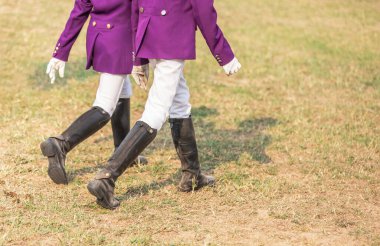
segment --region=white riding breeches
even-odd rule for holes
[[[105,73],[101,73],[97,92],[95,102],[94,100],[93,106],[99,107],[106,111],[111,117],[115,109],[119,98],[130,98],[132,94],[132,89],[130,80],[128,75],[117,75]]]
[[[146,123],[151,127],[155,129],[160,130],[163,125],[166,121],[168,116],[171,118],[189,118],[191,111],[191,104],[189,103],[190,95],[183,72],[185,61],[181,60],[174,60],[152,59],[149,62],[154,70],[154,80],[152,86],[149,91],[149,94],[142,117],[140,120]]]
[[[132,95],[132,86],[131,84],[129,75],[127,75],[124,81],[123,85],[119,98],[130,98]]]

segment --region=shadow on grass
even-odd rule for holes
[[[67,172],[67,174],[68,182],[71,183],[77,176],[81,176],[85,175],[89,173],[94,173],[98,170],[105,167],[105,164],[98,164],[95,166],[91,166],[83,167],[79,169],[72,171]]]
[[[131,198],[142,196],[147,194],[151,191],[158,190],[166,186],[175,184],[176,182],[180,177],[181,172],[179,169],[177,172],[170,177],[162,181],[154,181],[150,183],[128,188],[128,190],[122,195],[117,198],[121,201],[127,200]]]
[[[47,63],[43,63],[37,64],[34,73],[30,74],[28,78],[33,88],[45,90],[49,90],[57,86],[63,86],[67,85],[67,79],[74,79],[78,81],[83,81],[92,76],[97,74],[92,70],[86,70],[85,67],[86,63],[86,59],[77,59],[79,60],[74,60],[66,63],[65,72],[65,78],[59,78],[58,72],[56,75],[56,80],[54,84],[51,84],[49,77],[46,72]]]
[[[203,106],[198,108],[194,108],[192,112],[194,123],[196,130],[197,141],[202,169],[209,173],[214,169],[225,163],[238,160],[242,153],[248,153],[252,159],[262,164],[266,164],[271,162],[271,158],[266,153],[266,148],[271,144],[272,140],[271,136],[264,133],[265,130],[278,124],[278,120],[268,117],[255,119],[247,119],[238,123],[238,128],[234,130],[215,129],[215,124],[206,120],[206,117],[218,115],[217,109],[208,108]],[[121,200],[126,200],[130,198],[144,195],[153,190],[158,190],[166,186],[178,183],[182,172],[179,170],[174,174],[162,181],[143,185],[129,188],[128,191],[119,198]],[[168,145],[163,143],[167,141],[167,138],[159,137],[153,146],[148,147],[151,154],[154,150],[164,146],[167,148],[173,148],[173,144]],[[170,134],[170,130],[165,130],[165,134]]]

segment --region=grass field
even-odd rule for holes
[[[187,63],[185,72],[192,94],[191,100],[203,171],[217,177],[217,186],[188,194],[179,193],[176,188],[180,176],[178,159],[173,147],[168,124],[144,154],[149,158],[150,165],[130,168],[119,180],[116,192],[123,204],[115,211],[107,211],[98,207],[86,188],[87,183],[113,152],[110,124],[69,153],[67,165],[72,182],[67,186],[55,186],[47,176],[47,162],[40,153],[39,144],[46,137],[60,133],[80,114],[91,106],[97,88],[98,74],[85,70],[85,36],[83,32],[74,47],[66,71],[66,78],[51,86],[43,72],[74,1],[0,0],[0,202],[0,245],[149,245],[153,244],[192,245],[380,245],[380,2],[376,0],[299,0],[295,1],[285,0],[216,0],[220,23],[244,69],[236,76],[226,78],[199,35],[198,59]],[[132,105],[133,121],[137,120],[143,109],[147,94],[135,87]]]

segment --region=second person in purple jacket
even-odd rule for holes
[[[183,73],[185,60],[195,59],[195,39],[197,27],[201,31],[212,53],[219,65],[223,67],[227,75],[237,72],[241,67],[217,23],[217,14],[213,5],[213,0],[133,0],[133,18],[138,19],[138,25],[132,26],[135,37],[134,49],[136,57],[134,70],[142,72],[138,83],[144,87],[145,80],[144,75],[148,69],[148,59],[154,69],[154,80],[145,106],[145,110],[141,118],[135,125],[108,162],[107,166],[96,175],[95,179],[88,184],[89,191],[97,198],[97,202],[102,206],[109,209],[115,209],[120,203],[114,196],[115,181],[126,169],[144,148],[151,143],[169,115],[173,141],[182,166],[182,177],[178,188],[185,192],[205,186],[214,184],[215,178],[201,173],[194,129],[191,117],[191,106],[189,102],[190,94]]]

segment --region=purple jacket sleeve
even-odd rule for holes
[[[228,42],[224,36],[221,30],[217,24],[217,13],[213,5],[214,1],[212,0],[190,0],[193,8],[194,17],[197,25],[206,41],[207,44],[210,50],[220,65],[223,66],[230,62],[234,58],[234,54]]]
[[[138,27],[139,15],[139,7],[138,0],[132,0],[132,10],[131,19],[132,33],[132,37],[133,57],[133,63],[135,66],[139,66],[144,65],[149,63],[149,61],[148,59],[140,58],[136,57],[136,47],[135,43],[136,35]]]
[[[60,37],[56,45],[55,50],[53,54],[53,57],[67,62],[69,55],[70,51],[79,34],[89,15],[92,10],[93,6],[90,0],[75,0],[75,4],[73,9],[67,22],[65,28]]]

